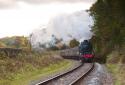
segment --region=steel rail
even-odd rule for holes
[[[82,64],[80,64],[80,65],[73,69],[69,71],[64,73],[51,78],[36,84],[34,85],[45,85],[49,83],[54,80],[69,74],[70,73],[78,69],[84,65]],[[79,85],[77,83],[82,79],[88,75],[94,68],[94,63],[91,63],[91,67],[84,73],[79,77],[78,77],[73,81],[68,85]]]
[[[83,66],[84,64],[81,63],[81,64],[76,67],[73,69],[67,72],[65,72],[56,76],[55,76],[44,81],[40,82],[34,85],[45,85],[50,82],[61,77],[66,75],[70,73]]]
[[[83,74],[75,80],[68,85],[79,85],[79,82],[83,79],[92,71],[93,71],[94,67],[94,63],[92,63],[90,69],[88,70]]]

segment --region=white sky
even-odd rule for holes
[[[89,9],[91,5],[91,3],[86,3],[82,2],[76,3],[69,4],[71,3],[58,3],[42,4],[31,4],[20,1],[18,1],[16,5],[13,6],[15,7],[9,8],[1,8],[0,11],[0,37],[10,36],[19,35],[24,35],[26,36],[30,34],[34,29],[38,29],[39,27],[43,25],[47,25],[47,24],[51,18],[52,18],[60,14],[67,13],[72,13],[77,11]]]

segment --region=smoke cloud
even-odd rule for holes
[[[58,2],[63,3],[72,3],[83,2],[87,4],[92,4],[97,0],[0,0],[0,8],[8,8],[18,6],[18,3],[21,2],[32,4],[45,4]]]
[[[71,2],[69,3],[80,2],[91,3],[95,1],[96,0],[21,0],[19,1],[24,1],[30,3],[37,3],[37,4],[41,3],[45,3],[58,2]]]
[[[92,19],[87,12],[83,11],[79,11],[81,12],[76,12],[72,14],[63,14],[56,17],[51,20],[50,21],[46,27],[38,29],[34,31],[33,32],[31,37],[32,45],[36,47],[40,47],[39,46],[38,44],[42,44],[49,43],[53,41],[53,37],[51,36],[54,35],[57,39],[61,39],[64,41],[62,42],[68,44],[70,40],[74,39],[74,38],[80,41],[82,39],[90,39],[92,35],[93,34],[89,31],[91,30],[90,25],[92,25],[93,21],[92,23]]]

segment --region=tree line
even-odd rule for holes
[[[31,44],[31,42],[29,38],[30,37],[18,36],[11,36],[13,37],[8,37],[0,38],[0,48],[18,48],[23,49],[29,51],[34,50]],[[56,38],[55,42],[56,40],[55,45],[51,46],[51,43],[49,48],[45,48],[45,45],[47,44],[44,44],[38,43],[38,46],[48,50],[61,50],[62,49],[73,48],[79,45],[79,42],[75,39],[70,40],[70,41],[68,45],[62,43],[62,40]]]
[[[118,49],[120,52],[120,49],[124,48],[125,38],[125,0],[97,0],[97,2],[93,4],[93,5],[90,9],[89,11],[91,16],[92,16],[94,23],[92,27],[92,28],[91,32],[92,31],[94,35],[93,35],[92,39],[91,39],[94,45],[95,49],[96,52],[100,54],[98,55],[105,56],[110,52],[115,49]]]

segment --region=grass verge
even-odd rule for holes
[[[55,64],[52,64],[47,67],[41,68],[43,69],[35,69],[31,71],[26,71],[15,74],[14,74],[10,77],[13,79],[7,79],[5,80],[6,79],[0,80],[0,85],[28,85],[31,81],[40,79],[41,78],[45,77],[51,74],[53,74],[60,71],[64,70],[70,67],[72,64],[71,63],[73,62],[66,60],[64,60],[60,62]],[[32,67],[28,66],[31,68],[34,68]]]
[[[14,58],[0,57],[0,85],[28,85],[31,81],[41,79],[41,78],[51,74],[57,73],[56,72],[64,70],[72,65],[72,62],[68,60],[63,59],[58,56],[50,55],[49,54],[45,55],[38,54],[26,55],[22,54]]]
[[[124,82],[125,76],[125,65],[115,64],[107,64],[107,67],[112,74],[112,75],[114,79],[114,85],[125,85],[125,80]]]
[[[125,85],[125,80],[124,82],[125,76],[125,65],[124,58],[124,54],[120,55],[119,55],[117,51],[112,52],[108,57],[107,62],[107,64],[106,65],[110,73],[112,74],[114,81],[114,83],[113,81],[114,85]]]
[[[71,63],[71,62],[67,60],[63,60],[65,61],[62,61],[56,64],[52,64],[47,67],[37,70],[35,70],[31,72],[23,72],[25,73],[15,75],[15,80],[9,82],[12,83],[9,85],[28,85],[31,81],[40,79],[41,78],[46,77],[48,75],[53,74],[59,71],[61,71],[69,67],[70,67]]]

